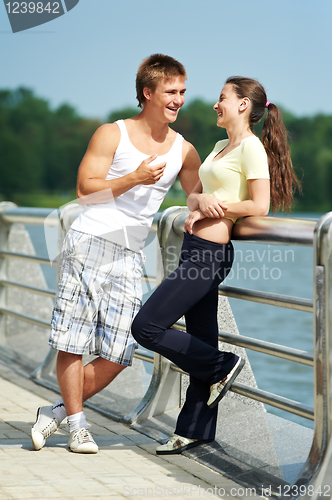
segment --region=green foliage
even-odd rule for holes
[[[0,199],[14,201],[21,205],[44,206],[59,206],[74,198],[77,173],[78,168],[93,133],[100,126],[102,122],[81,117],[71,105],[64,104],[53,110],[47,101],[36,96],[31,89],[19,88],[14,90],[0,89]],[[294,167],[303,184],[303,196],[299,197],[295,208],[298,210],[319,212],[332,210],[332,116],[320,114],[312,117],[297,117],[282,109],[283,119],[288,130]],[[216,126],[216,115],[211,104],[197,99],[185,105],[172,127],[195,146],[202,160],[208,155],[217,141],[226,137],[225,131]],[[113,122],[121,118],[128,118],[140,112],[140,108],[128,107],[110,112],[107,121]],[[184,205],[186,199],[176,183],[162,207],[172,204]],[[256,132],[260,137],[262,124],[258,124]]]
[[[1,199],[14,200],[27,192],[50,191],[67,191],[75,187],[78,168],[92,134],[101,123],[79,117],[76,112],[71,106],[64,104],[55,110],[51,110],[48,102],[34,95],[30,89],[20,88],[13,91],[5,90],[0,91],[0,173],[1,177],[0,192]]]

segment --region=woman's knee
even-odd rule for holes
[[[154,341],[158,335],[158,333],[162,333],[163,330],[155,325],[153,327],[149,320],[143,313],[139,312],[134,319],[132,323],[131,329],[134,339],[141,345],[149,349],[152,349]]]
[[[149,333],[148,324],[144,316],[144,315],[139,312],[134,319],[132,323],[131,330],[132,334],[134,338],[138,343],[144,347],[148,347],[150,337]]]

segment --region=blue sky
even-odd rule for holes
[[[76,7],[61,17],[44,25],[16,34],[12,34],[4,4],[0,4],[0,88],[14,88],[21,86],[32,88],[38,95],[47,99],[54,108],[64,102],[71,103],[83,116],[104,118],[110,111],[127,106],[136,106],[135,93],[135,77],[138,66],[143,58],[155,52],[166,53],[180,60],[188,70],[187,101],[199,97],[208,102],[216,101],[226,77],[237,74],[257,78],[266,88],[269,100],[300,116],[321,112],[332,114],[332,101],[330,97],[332,86],[331,41],[332,0],[326,0],[199,0],[80,0]]]

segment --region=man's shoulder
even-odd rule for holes
[[[121,134],[119,126],[115,123],[107,123],[102,125],[98,128],[94,134],[94,140],[99,142],[110,141],[114,141],[118,142],[119,139]]]
[[[98,152],[98,155],[102,150],[103,154],[111,154],[113,155],[120,141],[121,133],[119,128],[116,123],[107,123],[100,126],[95,132],[91,140],[89,147],[91,151]]]
[[[183,138],[183,153],[185,154],[196,153],[197,155],[197,152],[195,148],[190,142]]]
[[[199,155],[197,151],[193,145],[188,141],[184,139],[183,141],[182,154],[183,168],[196,169],[200,166],[201,162]]]

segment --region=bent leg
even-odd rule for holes
[[[82,355],[74,354],[59,350],[57,360],[57,374],[58,382],[61,393],[66,409],[68,415],[76,414],[83,411],[82,407],[83,399],[83,393],[84,375],[82,359]]]
[[[84,376],[83,397],[83,401],[85,401],[91,397],[96,394],[109,385],[109,383],[113,381],[118,374],[126,368],[126,365],[122,365],[105,359],[101,357],[99,357],[94,360],[88,364],[84,366]]]
[[[181,368],[195,377],[212,385],[227,375],[236,363],[237,358],[234,354],[221,351],[189,333],[176,330],[170,327],[184,314],[185,314],[201,300],[225,278],[225,271],[230,269],[233,257],[232,245],[219,245],[193,236],[194,245],[188,258],[168,277],[160,285],[144,305],[133,322],[132,331],[134,337],[142,346],[159,353],[172,361]],[[202,336],[206,334],[206,325],[202,324]],[[190,236],[185,236],[187,240]]]

